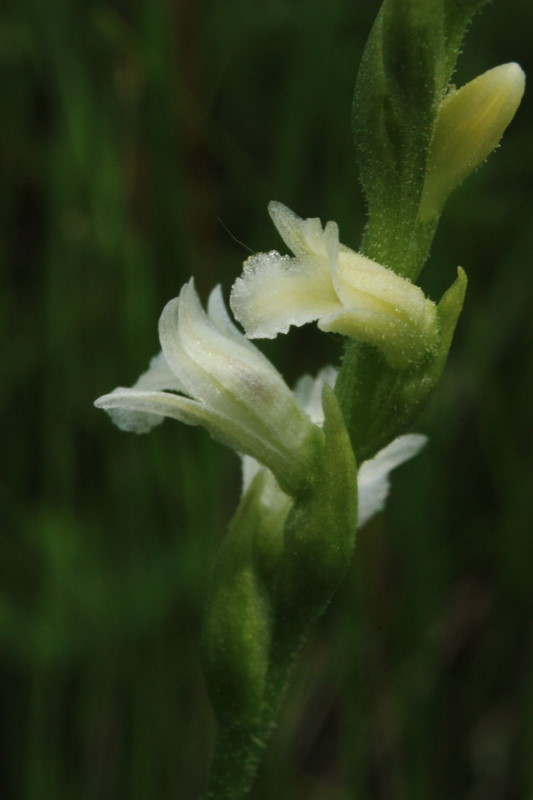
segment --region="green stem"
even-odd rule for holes
[[[257,726],[236,725],[231,728],[219,729],[210,767],[209,777],[204,800],[244,800],[248,795],[264,751],[268,730]]]
[[[286,692],[296,655],[300,648],[304,636],[296,637],[298,647],[287,645],[285,639],[295,642],[295,636],[281,637],[274,649],[271,660],[271,665],[267,679],[264,704],[257,718],[244,722],[236,722],[218,727],[204,800],[246,800],[252,787],[257,771],[263,758],[265,749],[274,730],[281,703]]]
[[[410,215],[405,214],[400,215],[393,221],[390,215],[378,209],[367,222],[363,234],[360,251],[366,256],[391,269],[412,281],[416,281],[427,259],[432,241],[434,237],[438,221],[438,217],[426,223],[419,222],[416,217],[416,211]]]

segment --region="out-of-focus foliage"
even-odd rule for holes
[[[239,493],[238,461],[200,431],[166,422],[146,438],[120,433],[91,401],[118,384],[132,384],[157,349],[156,322],[162,306],[193,273],[203,295],[218,281],[228,290],[249,251],[281,247],[265,213],[268,199],[282,200],[302,215],[339,220],[343,241],[357,249],[365,216],[350,130],[351,95],[361,52],[379,3],[348,0],[294,2],[233,0],[115,3],[77,0],[8,0],[0,20],[0,175],[2,477],[0,485],[0,645],[4,750],[3,798],[16,800],[197,798],[202,789],[211,727],[197,656],[203,602],[214,554]],[[383,798],[501,800],[529,797],[533,790],[527,721],[533,690],[529,673],[530,559],[533,515],[531,440],[533,240],[531,104],[527,96],[499,151],[451,197],[422,280],[436,300],[462,264],[470,277],[466,306],[445,378],[419,426],[432,437],[425,453],[396,476],[388,513],[361,533],[351,574],[304,651],[290,703],[255,792],[258,800]],[[498,63],[516,60],[532,75],[530,39],[533,8],[527,0],[497,0],[474,22],[457,76],[459,85]],[[295,332],[263,348],[291,379],[340,357],[341,341],[310,329]]]

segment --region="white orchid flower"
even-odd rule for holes
[[[374,516],[384,508],[390,491],[390,474],[394,469],[418,454],[426,444],[428,438],[421,434],[412,433],[399,436],[380,451],[372,458],[362,463],[358,471],[357,483],[358,487],[358,528],[362,527]],[[259,471],[263,470],[266,474],[262,485],[261,504],[272,516],[276,514],[278,519],[283,520],[290,508],[291,500],[280,488],[272,474],[254,459],[245,455],[242,460],[243,476],[243,493],[245,493]],[[310,376],[304,376],[297,382],[294,393],[313,422],[322,427],[324,420],[321,399],[324,382],[334,388],[337,372],[333,367],[326,367],[320,371],[315,379]]]
[[[421,289],[391,270],[340,244],[337,224],[329,221],[323,230],[319,218],[303,220],[281,203],[270,202],[269,212],[278,231],[295,257],[283,256],[275,251],[255,254],[245,262],[243,276],[237,279],[232,290],[230,302],[235,317],[243,326],[249,338],[273,338],[279,333],[286,333],[291,325],[299,326],[317,319],[320,330],[336,332],[379,347],[392,367],[403,368],[419,362],[436,347],[438,335],[436,305],[425,297]]]
[[[192,280],[182,288],[179,296],[167,304],[160,317],[159,332],[162,352],[152,360],[149,368],[131,389],[120,387],[98,399],[94,405],[109,412],[114,422],[124,430],[145,433],[168,416],[190,425],[202,425],[218,440],[240,453],[247,454],[269,467],[284,488],[291,492],[305,477],[306,466],[322,433],[312,421],[273,365],[235,326],[227,313],[219,286],[209,296],[207,313],[202,309]]]

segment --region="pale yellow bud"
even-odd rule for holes
[[[498,145],[505,130],[513,118],[523,96],[525,85],[525,74],[517,63],[508,63],[487,71],[458,90],[450,92],[441,103],[436,119],[428,162],[428,168],[418,217],[423,221],[428,221],[439,214],[449,194],[474,170],[479,166]]]

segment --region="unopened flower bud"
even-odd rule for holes
[[[427,173],[418,217],[423,221],[428,221],[439,214],[448,196],[465,178],[483,162],[498,145],[505,130],[513,118],[523,96],[525,85],[525,74],[517,63],[507,63],[487,71],[458,90],[451,91],[443,100],[437,114],[429,156]]]

